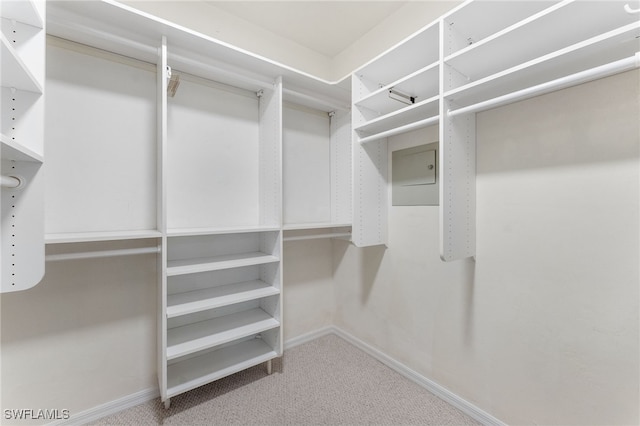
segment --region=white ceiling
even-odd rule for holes
[[[330,0],[318,1],[299,0],[277,1],[222,1],[204,0],[208,3],[264,29],[295,42],[330,58],[334,57],[361,37],[391,14],[408,2],[403,0],[387,1],[335,1]]]

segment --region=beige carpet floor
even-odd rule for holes
[[[157,399],[92,423],[98,425],[351,425],[475,425],[479,423],[337,336],[328,335],[285,351],[282,361],[274,362],[273,375],[267,375],[265,365],[260,365],[175,397],[171,399],[171,408],[166,411]]]

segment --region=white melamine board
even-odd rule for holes
[[[459,106],[465,106],[556,79],[634,55],[640,48],[640,41],[636,38],[639,32],[640,22],[636,22],[597,37],[584,41],[536,59],[467,84],[456,89],[445,92],[444,96],[453,101]]]
[[[382,54],[371,62],[356,70],[354,74],[359,77],[357,83],[360,87],[355,91],[353,101],[357,103],[363,97],[408,75],[437,61],[439,56],[438,25],[434,23],[414,34]]]
[[[268,240],[272,243],[278,239],[279,231],[271,231],[267,232],[243,232],[235,234],[225,234],[203,235],[170,237],[168,243],[168,256],[169,260],[175,260],[233,254],[237,254],[253,252],[262,250],[262,244],[264,240]],[[272,249],[264,252],[271,254],[278,254]]]
[[[284,107],[283,157],[284,223],[302,223],[329,222],[331,218],[331,164],[330,119],[327,113],[294,107],[289,105]]]
[[[381,139],[374,143],[366,144],[354,143],[354,198],[353,241],[356,246],[361,247],[383,244],[387,244],[387,158],[387,139]]]
[[[419,102],[438,95],[439,85],[439,65],[437,62],[427,66],[404,77],[398,81],[377,90],[355,104],[358,107],[364,107],[373,110],[382,115],[404,108],[406,104],[390,98],[389,95],[389,90],[394,89],[400,92],[413,97]]]
[[[316,223],[294,224],[286,225],[282,228],[286,231],[307,230],[319,229],[334,228],[342,228],[351,226],[351,222],[345,223],[326,223]]]
[[[39,86],[43,86],[45,75],[45,55],[43,55],[43,46],[45,42],[46,34],[43,29],[22,23],[2,18],[0,27],[3,35],[15,50],[15,51],[26,66]]]
[[[331,223],[336,224],[333,226],[350,226],[352,222],[352,196],[353,192],[352,183],[352,138],[351,115],[349,110],[337,110],[331,118],[330,132],[331,154]]]
[[[262,90],[259,102],[259,223],[264,226],[271,225],[281,226],[282,221],[282,161],[283,115],[282,102],[283,96],[282,92],[283,88],[282,78],[278,77],[274,83],[272,89]]]
[[[171,397],[197,387],[277,357],[278,353],[261,339],[252,339],[195,357],[171,364],[167,367],[168,381],[167,397]]]
[[[111,241],[126,240],[149,239],[162,238],[162,232],[155,230],[138,230],[136,231],[122,231],[100,232],[74,233],[60,233],[46,234],[45,239],[46,244],[52,244],[73,243],[97,241]]]
[[[439,209],[440,231],[440,253],[442,260],[447,261],[460,260],[468,257],[475,256],[476,222],[475,206],[476,202],[476,152],[475,129],[475,114],[472,113],[453,118],[443,117],[440,126],[440,138],[441,142],[439,151],[440,177],[439,181],[440,201]],[[452,109],[449,102],[443,100],[443,110]]]
[[[167,371],[166,346],[167,316],[166,312],[167,304],[168,280],[166,273],[167,261],[167,217],[166,208],[167,204],[166,189],[167,137],[167,88],[168,84],[167,61],[167,38],[163,36],[160,41],[160,45],[157,51],[156,66],[156,139],[157,151],[156,156],[157,166],[156,192],[157,196],[156,203],[156,218],[157,226],[161,231],[160,251],[157,264],[157,311],[156,344],[156,371],[161,399],[164,403],[167,399]]]
[[[0,15],[4,18],[15,20],[39,28],[44,28],[43,15],[41,11],[44,7],[44,1],[18,0],[3,0],[0,4]]]
[[[13,90],[2,86],[0,106],[2,120],[0,122],[1,131],[4,140],[8,141],[12,146],[30,156],[34,154],[38,160],[43,157],[44,117],[44,100],[42,94],[34,92],[22,90]]]
[[[278,257],[260,252],[251,252],[249,253],[244,253],[228,255],[223,255],[211,257],[168,261],[167,272],[168,276],[188,274],[247,266],[256,265],[280,261]]]
[[[438,96],[430,98],[426,99],[398,110],[370,120],[358,125],[355,129],[361,136],[367,136],[396,128],[416,122],[430,117],[434,117],[438,115]]]
[[[3,160],[26,161],[30,162],[43,163],[43,156],[33,151],[28,148],[16,143],[7,136],[0,134],[1,157]]]
[[[46,128],[47,140],[46,231],[52,233],[104,232],[127,230],[156,230],[156,190],[155,73],[147,68],[114,61],[60,47],[50,43],[48,47],[47,68]]]
[[[210,76],[212,67],[218,69],[215,80],[252,90],[271,86],[278,76],[282,76],[291,87],[305,88],[308,93],[318,93],[322,97],[339,99],[344,103],[349,103],[349,91],[345,89],[347,81],[332,86],[326,81],[240,49],[189,29],[171,23],[115,2],[63,2],[51,2],[48,6],[48,21],[47,26],[49,33],[65,38],[146,60],[155,63],[158,40],[165,35],[169,41],[170,48],[169,55],[175,65],[187,72],[204,77]]]
[[[219,307],[275,295],[279,294],[279,290],[275,287],[260,280],[242,282],[183,293],[179,293],[168,296],[167,303],[167,316],[170,318]]]
[[[33,72],[27,65],[4,35],[0,35],[1,45],[0,55],[1,61],[1,77],[2,75],[1,85],[4,87],[14,88],[38,93],[42,93],[43,89],[41,84],[37,79]]]
[[[468,2],[446,15],[444,19],[445,31],[444,55],[447,56],[504,29],[509,26],[549,7],[560,2],[539,0],[529,1],[497,1],[484,0]]]
[[[168,228],[238,227],[258,224],[259,206],[258,181],[259,177],[258,132],[258,98],[253,94],[201,81],[191,81],[183,77],[175,97],[169,98],[168,113],[167,186],[167,216]]]
[[[638,21],[637,16],[626,13],[623,8],[626,2],[614,1],[577,1],[573,2],[563,2],[506,29],[445,58],[445,62],[473,80],[485,77],[496,72],[509,68],[617,28]],[[580,25],[567,25],[567,22],[578,21]]]
[[[262,226],[259,225],[255,226],[249,226],[226,228],[215,227],[211,228],[188,228],[170,229],[166,232],[169,237],[189,236],[220,235],[229,234],[255,233],[260,232],[279,231],[280,227],[278,226]]]
[[[0,292],[9,292],[29,289],[37,284],[41,279],[44,273],[44,193],[44,178],[39,169],[42,164],[31,162],[3,161],[0,168],[1,175],[17,176],[23,179],[23,186],[19,188],[2,188],[1,195],[2,224],[1,229],[1,247],[2,259]]]
[[[221,317],[173,328],[167,331],[167,359],[172,360],[193,353],[220,345],[278,327],[281,323],[259,307],[251,310],[239,312]]]

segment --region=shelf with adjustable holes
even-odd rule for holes
[[[303,239],[305,233],[310,239],[335,237],[337,233],[331,228],[341,228],[340,236],[348,235],[352,224],[351,187],[351,134],[349,110],[318,110],[285,101],[283,109],[283,215],[284,223],[283,228],[289,235],[295,231],[296,239]],[[291,241],[290,235],[285,237],[283,241]]]
[[[1,63],[0,78],[1,87],[0,112],[1,200],[2,219],[0,255],[2,259],[0,292],[9,292],[28,289],[34,286],[42,279],[44,272],[44,182],[42,170],[43,157],[44,119],[45,31],[44,27],[45,1],[0,2],[0,50]]]
[[[166,277],[166,346],[165,350],[167,387],[165,391],[165,403],[172,396],[224,376],[282,355],[281,308],[281,230],[255,232],[219,233],[209,235],[172,236],[168,238]]]
[[[387,137],[387,132],[420,122],[416,127],[432,124],[424,121],[426,118],[433,117],[437,123],[438,112],[437,105],[439,90],[439,26],[436,22],[420,31],[356,71],[352,75],[353,99],[353,128],[360,142],[366,142]]]

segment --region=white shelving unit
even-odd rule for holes
[[[162,390],[164,401],[179,393],[205,383],[211,378],[218,378],[282,355],[281,306],[281,270],[280,266],[282,247],[281,230],[262,231],[169,237],[167,246],[166,291],[163,320],[166,325],[166,345],[163,354],[166,370],[167,388]],[[234,363],[227,354],[237,355],[237,349],[248,346],[258,350],[258,354],[247,357],[242,356]],[[188,371],[195,367],[199,373]]]
[[[475,256],[475,116],[476,112],[638,67],[640,55],[640,20],[637,13],[628,13],[625,9],[626,1],[596,1],[567,0],[563,1],[468,1],[356,71],[352,75],[354,166],[354,242],[358,245],[386,244],[387,137],[423,127],[440,124],[440,251],[443,260],[450,261]],[[566,25],[578,20],[580,25]]]
[[[293,103],[285,103],[283,110],[283,206],[284,230],[309,230],[335,228],[351,228],[352,207],[351,202],[351,164],[350,119],[348,110],[333,110],[329,111],[313,109]],[[323,232],[328,239],[334,236],[332,232]],[[318,233],[310,232],[314,238],[318,238]]]
[[[569,0],[558,2],[515,2],[495,4],[488,2],[467,2],[442,19],[443,49],[441,81],[440,154],[441,173],[440,186],[441,199],[440,214],[440,249],[442,259],[448,261],[475,256],[475,114],[480,111],[574,85],[637,67],[639,63],[634,57],[640,49],[640,29],[638,15],[627,13],[624,8],[626,1],[578,1]],[[471,24],[479,12],[483,15],[482,26]],[[573,20],[579,20],[580,25],[566,25]],[[502,13],[491,13],[494,8],[499,8]]]
[[[0,3],[0,57],[1,109],[0,148],[1,164],[0,171],[7,186],[2,185],[0,206],[2,217],[0,256],[2,260],[0,293],[29,289],[39,283],[44,273],[44,196],[43,162],[44,94],[45,27],[44,23],[45,1],[4,1]],[[12,182],[20,182],[16,188]]]

